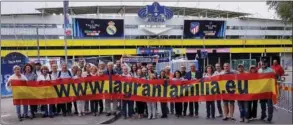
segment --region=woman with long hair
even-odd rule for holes
[[[182,109],[183,103],[181,102],[175,102],[175,107],[176,117],[178,118],[182,116]],[[179,81],[182,80],[183,80],[181,73],[178,69],[176,72],[175,70],[174,77],[171,79],[177,81],[179,80]]]
[[[98,100],[91,100],[90,103],[91,111],[94,117],[95,116],[97,115],[98,107]],[[91,76],[98,76],[98,68],[96,66],[92,66],[91,69]]]
[[[248,102],[248,118],[249,120],[253,120],[257,118],[257,114],[258,100],[252,100]],[[257,71],[257,67],[255,65],[251,65],[249,71],[249,73],[254,74],[258,73]]]
[[[12,80],[20,80],[27,81],[27,77],[26,79],[25,75],[21,74],[21,67],[17,66],[19,65],[14,65],[16,66],[13,66],[13,70],[14,74],[9,77],[8,80],[7,84],[6,84],[8,88],[12,88],[11,87]],[[28,116],[28,106],[26,105],[16,105],[16,110],[19,121],[22,121],[22,118]],[[21,107],[23,107],[23,114],[21,114]]]
[[[206,101],[206,105],[207,117],[205,118],[209,119],[211,117],[213,120],[215,117],[215,101]],[[213,66],[209,65],[207,66],[206,67],[204,75],[203,73],[203,78],[207,79],[211,77],[212,75],[213,77],[214,71],[215,71]]]
[[[36,81],[38,76],[33,72],[34,70],[33,71],[33,66],[30,64],[26,64],[23,69],[23,74],[24,74],[28,81]],[[35,114],[37,111],[38,105],[30,105],[31,118],[35,118]],[[24,116],[27,117],[29,116]]]
[[[132,76],[136,76],[137,71],[138,69],[136,64],[133,64],[131,67],[130,73]]]
[[[168,109],[167,102],[161,102],[160,105],[161,103],[161,108],[162,114],[161,118],[167,118],[168,116]],[[157,79],[161,79],[168,80],[169,78],[166,74],[165,70],[161,70],[160,73],[159,78]]]

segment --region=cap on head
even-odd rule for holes
[[[244,67],[243,64],[240,64],[236,67],[241,68],[242,67],[243,68]]]

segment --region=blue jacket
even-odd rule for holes
[[[202,73],[200,71],[196,71],[196,77],[197,79],[201,79],[202,77]],[[190,80],[191,80],[191,71],[190,71],[186,73],[185,78],[185,79]]]

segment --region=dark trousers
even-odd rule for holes
[[[182,104],[183,106],[182,102],[176,102],[175,104],[175,108],[176,114],[177,116],[181,116],[182,114]]]
[[[161,102],[161,106],[162,116],[167,116],[168,112],[168,110],[167,103],[163,102]]]
[[[35,113],[37,112],[38,105],[30,105],[30,109],[32,117],[35,117]]]
[[[188,104],[188,102],[184,102],[183,105],[183,115],[186,116]]]
[[[77,114],[78,112],[77,107],[77,103],[75,102],[77,101],[73,102],[74,110],[75,112],[73,113]]]
[[[137,113],[140,114],[144,114],[145,108],[145,104],[146,106],[145,102],[143,102],[137,101],[136,103]]]
[[[220,115],[223,115],[222,104],[221,106],[222,101],[221,100],[217,100],[217,108]]]
[[[55,114],[56,114],[57,110],[56,112],[56,108],[55,104],[51,104],[48,106],[52,109],[52,113]]]
[[[170,113],[173,114],[174,114],[174,110],[175,104],[174,102],[170,102]]]
[[[91,112],[95,114],[96,114],[96,113],[98,110],[98,100],[91,100],[90,102]]]
[[[258,100],[253,100],[255,101],[249,101],[248,104],[248,116],[249,120],[251,118],[257,118],[257,112],[258,104]]]
[[[66,112],[66,103],[60,103],[62,104],[57,104],[57,111],[58,115],[62,110],[62,114],[64,115],[68,114]]]
[[[72,103],[70,102],[68,103],[66,103],[66,110],[67,114],[73,113],[72,112]]]
[[[190,115],[194,115],[198,116],[198,112],[199,106],[198,102],[189,102],[189,107]]]
[[[271,121],[273,117],[273,113],[274,107],[273,106],[273,102],[270,98],[269,100],[260,100],[261,108],[261,119],[265,119],[267,117],[266,110],[267,107],[268,111],[268,119],[266,120]]]
[[[128,116],[131,117],[132,117],[132,116],[134,113],[134,108],[133,110],[134,105],[134,101],[130,100],[123,100],[122,103],[122,114],[125,116],[123,117],[127,117],[127,113],[128,111]]]
[[[238,105],[240,113],[240,118],[243,118],[244,120],[244,118],[248,119],[248,101],[238,101]]]
[[[211,116],[213,118],[215,118],[215,102],[213,101],[207,101],[206,104],[207,117],[209,118]]]
[[[99,113],[102,113],[103,111],[104,105],[103,104],[103,100],[98,100],[99,106]]]

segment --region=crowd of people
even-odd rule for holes
[[[190,71],[186,72],[186,67],[182,65],[180,70],[176,70],[173,74],[169,66],[157,72],[152,64],[142,65],[142,63],[134,64],[130,66],[121,62],[120,60],[117,60],[115,64],[111,61],[106,64],[102,62],[96,65],[86,63],[84,59],[80,59],[77,65],[73,65],[70,70],[65,62],[61,65],[61,69],[59,72],[57,63],[50,63],[50,66],[43,66],[39,63],[31,63],[27,64],[23,67],[15,66],[13,68],[14,74],[8,79],[8,85],[10,85],[11,80],[25,80],[36,81],[53,80],[63,78],[72,78],[74,79],[82,77],[105,75],[120,75],[126,77],[132,77],[146,79],[150,80],[155,79],[182,80],[191,80],[211,77],[216,75],[229,74],[256,73],[266,73],[275,72],[278,76],[282,76],[284,73],[283,69],[279,65],[275,59],[272,68],[270,68],[267,60],[263,59],[261,62],[260,67],[253,65],[250,66],[249,71],[245,71],[243,65],[239,64],[236,71],[231,69],[229,63],[223,63],[223,69],[219,63],[215,64],[215,67],[211,65],[206,66],[204,73],[197,71],[195,65],[190,65]],[[101,100],[87,100],[89,101],[79,100],[72,102],[59,104],[41,105],[16,105],[16,109],[19,120],[21,121],[26,118],[31,119],[35,118],[38,111],[41,110],[42,114],[42,117],[50,117],[52,118],[59,115],[68,116],[75,115],[82,116],[91,114],[96,116],[106,112],[106,116],[115,115],[119,112],[125,119],[130,118],[134,118],[138,119],[146,117],[149,119],[156,119],[158,116],[158,104],[160,104],[161,112],[161,118],[168,118],[168,115],[174,114],[178,118],[187,116],[194,117],[198,117],[199,113],[199,106],[199,102],[183,102],[185,103],[177,102],[164,102],[160,103],[150,102],[144,102],[128,100],[113,100],[105,99],[105,101]],[[273,103],[271,99],[265,100],[237,101],[240,113],[240,122],[248,122],[257,118],[258,103],[260,103],[261,111],[261,119],[271,123],[273,116]],[[209,119],[221,118],[226,121],[229,120],[235,120],[234,115],[235,101],[227,100],[219,100],[215,101],[206,101],[206,118]],[[21,107],[23,107],[23,112],[21,112]],[[216,117],[216,108],[218,112]],[[189,110],[189,114],[187,114],[187,110]],[[30,108],[30,113],[28,112]]]

